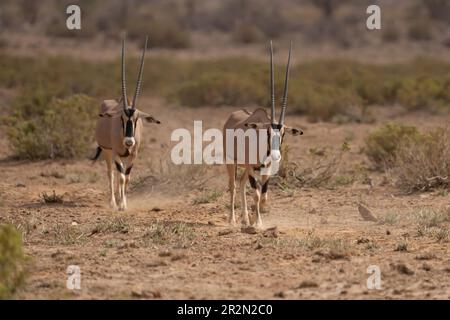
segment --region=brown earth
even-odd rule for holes
[[[264,228],[278,228],[253,234],[241,232],[240,227],[229,227],[226,222],[228,199],[226,170],[218,166],[175,166],[170,164],[170,134],[174,128],[185,127],[191,130],[195,119],[204,121],[204,128],[221,127],[226,115],[234,108],[206,108],[188,109],[165,105],[161,101],[146,99],[144,108],[163,122],[162,126],[146,125],[144,146],[133,172],[128,212],[114,212],[108,208],[107,180],[103,161],[93,164],[88,160],[27,162],[12,161],[5,139],[1,140],[0,222],[14,222],[23,233],[26,252],[31,258],[26,285],[18,294],[18,298],[33,299],[153,299],[269,299],[274,298],[297,299],[400,299],[450,299],[450,253],[448,235],[440,238],[430,232],[424,233],[416,214],[449,209],[449,194],[437,191],[419,194],[405,195],[393,186],[389,176],[370,170],[370,164],[361,152],[364,136],[387,119],[413,124],[422,128],[435,126],[449,121],[443,117],[418,114],[405,115],[398,109],[379,108],[376,124],[350,124],[310,123],[303,117],[288,115],[289,125],[303,128],[306,134],[299,138],[287,138],[290,160],[306,168],[311,162],[311,148],[325,148],[325,153],[335,153],[346,140],[351,150],[345,154],[333,181],[319,188],[276,187],[274,182],[269,190],[270,212],[263,215]],[[68,265],[78,265],[81,270],[81,291],[66,290],[67,269]],[[366,285],[369,265],[378,265],[381,270],[382,290],[369,290]],[[358,203],[362,203],[378,218],[377,222],[365,221],[358,212]],[[43,193],[51,194],[63,195],[63,203],[46,204],[41,197]],[[448,230],[449,222],[442,222],[439,230]],[[355,177],[349,183],[342,180],[347,176]]]

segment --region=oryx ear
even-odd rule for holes
[[[152,116],[144,112],[140,111],[139,112],[139,117],[146,120],[149,123],[154,123],[158,124],[162,123],[160,121],[156,119]]]
[[[245,123],[245,125],[243,126],[251,128],[256,129],[266,128],[268,124],[260,123]]]
[[[300,129],[289,127],[285,127],[285,132],[286,132],[294,136],[303,135],[303,131]]]

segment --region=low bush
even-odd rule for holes
[[[214,106],[228,105],[230,106],[254,104],[264,104],[267,95],[263,88],[253,81],[244,75],[230,74],[209,74],[183,84],[179,87],[175,93],[176,100],[181,104],[193,107],[203,106],[207,105]]]
[[[25,276],[25,266],[26,258],[23,252],[22,245],[22,241],[20,233],[11,225],[1,224],[0,227],[0,299],[7,299],[11,298],[18,288],[23,284]]]
[[[416,127],[393,123],[389,123],[368,135],[365,140],[364,152],[367,156],[377,168],[389,168],[395,165],[398,150],[401,145],[420,140],[422,136]]]
[[[7,135],[13,150],[18,158],[35,160],[36,159],[80,157],[86,155],[91,146],[95,122],[95,115],[97,111],[97,104],[95,100],[84,95],[75,95],[65,99],[53,99],[47,104],[34,104],[32,108],[28,108],[28,105],[24,104],[21,109],[16,109],[13,115],[7,119]]]
[[[436,189],[445,189],[450,190],[450,126],[439,128],[427,133],[420,139],[401,144],[397,151],[396,156],[394,173],[398,176],[397,185],[406,192],[425,191]]]

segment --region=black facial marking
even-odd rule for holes
[[[281,124],[271,124],[271,128],[275,130],[281,130],[282,126]]]
[[[134,131],[133,122],[131,120],[127,120],[126,124],[125,135],[126,137],[130,137],[130,138],[134,136]]]
[[[250,184],[253,189],[256,189],[257,187],[257,183],[254,177],[250,176],[249,177]]]
[[[125,108],[125,113],[128,118],[131,118],[134,114],[136,110],[137,109],[128,108],[126,110]]]
[[[119,172],[123,174],[124,174],[124,169],[122,164],[121,164],[116,161],[115,160],[116,167]]]
[[[268,189],[269,179],[262,185],[262,194],[266,193]]]
[[[126,169],[125,174],[126,175],[128,176],[128,174],[129,176],[133,167],[133,165],[132,165]]]

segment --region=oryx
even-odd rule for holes
[[[259,108],[252,112],[243,109],[232,113],[226,122],[223,129],[225,157],[226,165],[229,178],[229,184],[231,199],[229,222],[235,225],[235,181],[237,177],[237,166],[244,167],[244,172],[240,179],[240,189],[242,201],[242,224],[246,225],[250,224],[247,208],[246,193],[246,184],[248,179],[255,192],[256,227],[262,227],[261,211],[267,202],[267,195],[269,178],[271,174],[275,174],[281,159],[281,146],[286,132],[295,136],[304,134],[302,130],[289,127],[285,125],[285,116],[287,105],[289,75],[292,46],[292,41],[290,46],[285,78],[284,91],[282,100],[280,117],[277,123],[275,119],[275,99],[273,53],[273,49],[272,42],[270,42],[270,80],[271,102],[271,116],[269,117],[265,109]],[[250,136],[248,134],[250,130],[258,131],[256,135],[257,141],[246,140],[245,135]],[[227,130],[236,133],[233,137],[234,150],[227,146],[231,140],[227,135]],[[239,148],[244,148],[243,152],[245,156],[245,161],[238,161],[237,156]],[[236,144],[237,136],[238,131],[245,133],[243,143]],[[260,150],[261,146],[260,143],[261,139],[266,139],[265,150]],[[257,151],[256,161],[251,161],[251,153]],[[251,143],[256,144],[253,149]]]
[[[121,85],[122,95],[120,101],[112,100],[106,100],[102,102],[97,120],[96,132],[97,152],[93,160],[97,160],[100,155],[103,151],[106,162],[111,195],[110,202],[111,207],[115,209],[117,208],[114,189],[114,181],[113,160],[118,173],[118,206],[119,210],[125,210],[127,206],[125,191],[130,180],[130,175],[134,161],[137,157],[141,141],[142,119],[145,119],[149,123],[161,123],[153,117],[141,111],[136,108],[137,100],[141,90],[145,56],[148,40],[147,36],[141,59],[137,83],[134,96],[131,104],[127,97],[126,86],[125,63],[125,36],[122,41],[121,72]]]

